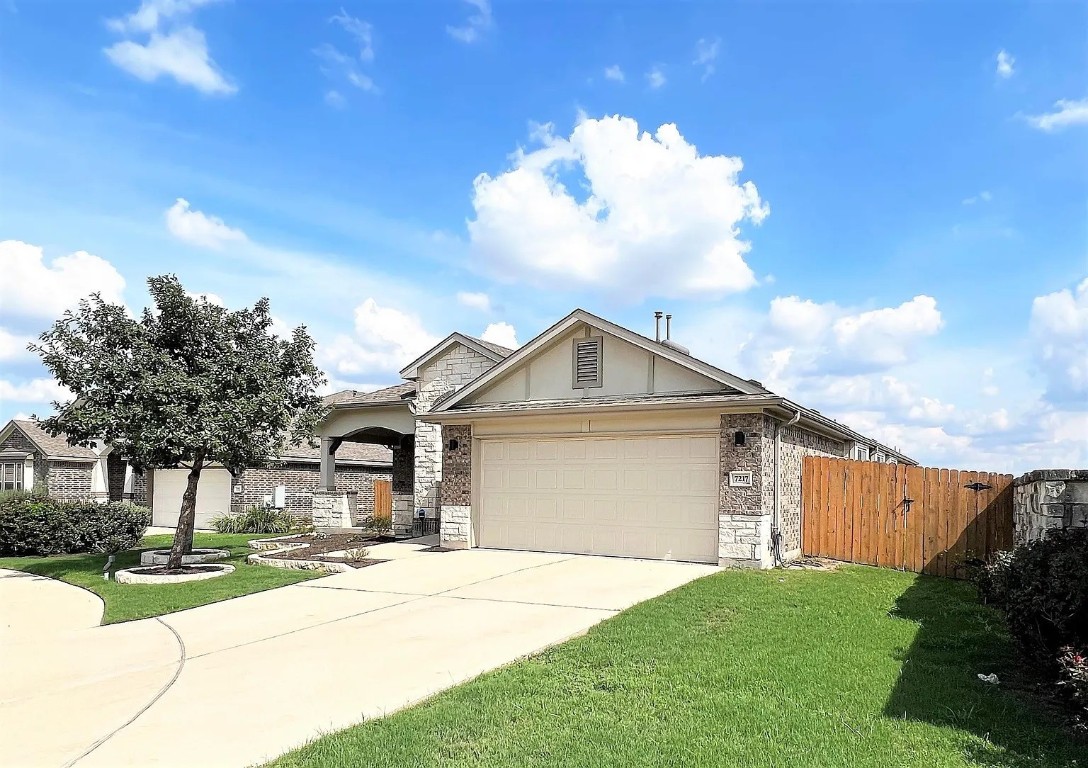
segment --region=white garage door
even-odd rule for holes
[[[719,448],[717,435],[656,435],[621,437],[579,437],[483,440],[480,444],[480,512],[478,542],[483,547],[594,554],[717,563],[718,465]]]
[[[231,486],[231,476],[228,470],[220,468],[208,468],[202,470],[198,486],[195,527],[199,529],[211,528],[212,519],[230,512]],[[176,527],[180,511],[181,502],[188,480],[188,469],[154,470],[153,481],[153,525]]]

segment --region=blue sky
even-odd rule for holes
[[[717,3],[258,2],[242,0],[155,0],[90,3],[13,1],[0,10],[0,262],[9,278],[0,289],[0,418],[46,411],[55,388],[24,344],[81,295],[96,289],[135,308],[144,305],[146,276],[166,272],[234,307],[268,294],[282,323],[309,325],[333,388],[394,383],[399,366],[452,329],[522,343],[578,305],[646,333],[655,308],[673,312],[677,337],[701,356],[898,446],[928,464],[1012,471],[1088,463],[1088,50],[1085,3]]]

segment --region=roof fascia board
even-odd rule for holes
[[[513,409],[482,411],[432,411],[418,416],[419,420],[430,423],[444,423],[502,417],[548,415],[597,411],[613,413],[620,412],[667,410],[702,410],[711,409],[723,413],[736,413],[759,412],[768,405],[774,403],[774,396],[754,395],[750,401],[742,401],[734,394],[731,400],[688,402],[663,402],[650,400],[633,402],[616,402],[608,404],[595,403],[590,399],[578,402],[531,409]]]
[[[584,323],[637,346],[655,355],[738,390],[743,394],[765,394],[751,383],[692,357],[681,354],[581,309],[577,309],[527,343],[499,363],[492,369],[432,408],[432,413],[447,411],[490,383],[495,381],[548,345],[564,332],[579,323]]]
[[[14,420],[10,420],[6,426],[0,432],[0,443],[8,439],[14,431],[18,430],[21,435],[31,443],[42,456],[48,459],[54,457],[44,450],[42,446],[28,433],[19,426]],[[65,457],[56,457],[60,459]]]
[[[400,376],[408,381],[418,378],[418,371],[423,365],[444,352],[453,344],[461,344],[496,362],[500,362],[503,358],[495,352],[483,346],[459,332],[454,332],[448,336],[400,371]]]

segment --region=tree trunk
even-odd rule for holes
[[[198,451],[195,455],[188,477],[186,489],[182,497],[182,502],[176,530],[167,565],[167,569],[179,569],[182,564],[182,557],[192,551],[195,522],[195,510],[197,495],[198,483],[204,460],[204,451]]]

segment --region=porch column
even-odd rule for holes
[[[415,510],[414,499],[414,485],[415,445],[413,436],[406,436],[400,444],[392,447],[392,511],[394,535],[401,536],[411,535]]]
[[[128,461],[124,461],[124,477],[122,491],[122,500],[128,501],[132,501],[134,497],[134,471],[132,466]]]
[[[320,441],[320,463],[319,486],[320,490],[331,492],[336,490],[335,465],[335,454],[340,444],[340,439],[328,437],[322,437]]]
[[[105,503],[109,501],[109,492],[107,482],[107,458],[108,454],[100,454],[92,467],[91,477],[90,496],[92,500],[101,503]]]

